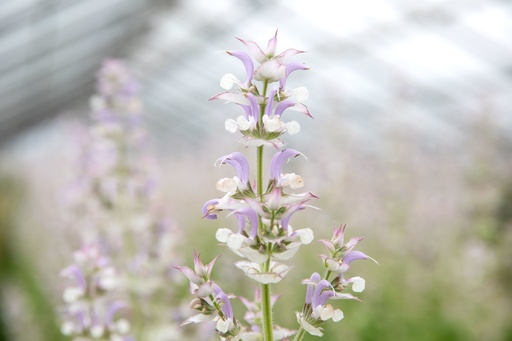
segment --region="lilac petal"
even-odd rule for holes
[[[259,106],[255,97],[253,94],[249,93],[247,96],[247,97],[249,101],[252,114],[253,117],[256,122],[259,120]]]
[[[260,63],[264,62],[268,59],[266,55],[261,49],[258,44],[254,43],[256,42],[244,40],[240,38],[235,38],[237,39],[243,43],[249,50],[249,51],[254,58],[255,59]]]
[[[353,237],[343,246],[347,249],[345,250],[351,251],[358,243],[364,239],[364,237]]]
[[[240,93],[224,92],[219,94],[218,94],[209,99],[210,100],[214,100],[218,99],[225,100],[229,102],[231,102],[244,105],[249,105],[250,103],[246,96]]]
[[[314,117],[310,114],[309,110],[306,105],[305,105],[301,103],[298,103],[291,107],[290,106],[290,110],[291,110],[302,113],[311,118],[313,118]]]
[[[280,87],[283,88],[284,88],[288,77],[291,73],[297,70],[309,70],[309,66],[308,68],[305,64],[298,62],[291,62],[286,65],[286,72],[285,77],[283,77],[280,81]]]
[[[286,109],[295,105],[296,104],[294,101],[290,100],[286,100],[279,103],[276,108],[275,113],[276,116],[281,116],[281,115]]]
[[[236,212],[234,213],[238,221],[239,227],[239,234],[242,234],[245,228],[245,222],[246,224],[245,216]]]
[[[238,104],[244,109],[245,115],[246,120],[250,120],[249,119],[252,115],[252,110],[250,105],[248,105]]]
[[[312,302],[313,293],[314,287],[312,284],[308,284],[307,290],[306,293],[306,298],[305,303],[307,304],[311,304]],[[320,281],[321,277],[318,273],[314,272],[310,278],[311,281],[316,282]]]
[[[270,178],[274,180],[278,180],[281,176],[283,166],[286,161],[291,157],[296,157],[303,154],[293,149],[285,149],[276,153],[273,157],[271,161],[270,168]]]
[[[242,183],[247,184],[249,179],[249,165],[247,160],[243,154],[239,152],[234,152],[230,154],[218,159],[216,163],[224,164],[228,163],[234,167],[237,174]]]
[[[266,55],[269,57],[273,57],[275,54],[277,46],[277,35],[278,31],[277,29],[273,37],[268,41]]]
[[[241,232],[245,226],[245,217],[247,217],[248,218],[251,225],[251,230],[250,239],[254,239],[256,237],[258,229],[259,222],[258,218],[258,214],[252,209],[250,207],[246,207],[237,211],[235,214],[242,217],[243,221],[243,228],[240,224],[241,229],[240,233]]]
[[[249,85],[252,80],[252,79],[254,72],[254,65],[249,55],[246,53],[242,51],[225,51],[230,55],[236,57],[241,60],[244,65],[246,72],[246,80],[244,84]]]
[[[180,271],[193,283],[199,285],[201,285],[203,282],[195,273],[193,270],[188,267],[184,266],[172,266],[176,269]]]
[[[68,267],[61,271],[61,276],[71,278],[75,280],[76,282],[85,293],[86,289],[86,282],[82,271],[79,267],[75,265],[72,265]]]
[[[203,218],[206,218],[211,220],[216,219],[217,219],[217,215],[209,212],[214,211],[216,205],[220,202],[219,201],[218,199],[211,199],[213,200],[208,200],[203,206],[202,208]]]
[[[200,260],[200,256],[194,248],[193,263],[194,261],[194,271],[197,276],[202,277],[206,274],[205,271],[204,266]]]
[[[276,108],[275,113],[275,115],[280,116],[281,116],[284,111],[289,108],[294,111],[296,111],[304,114],[312,118],[313,118],[308,109],[306,106],[300,103],[297,103],[292,100],[286,100],[281,102],[280,102]]]
[[[287,60],[293,56],[297,54],[303,53],[306,51],[303,51],[295,49],[291,48],[293,49],[288,49],[285,51],[281,53],[274,58],[275,59],[281,63],[286,63]]]
[[[218,285],[215,285],[215,286],[214,290],[216,294],[216,298],[223,302],[221,309],[224,315],[228,318],[233,320],[234,314],[233,315],[233,310],[228,296],[222,291]]]
[[[344,241],[344,235],[346,227],[346,224],[342,225],[341,224],[338,228],[334,227],[334,232],[332,240],[334,244],[339,246],[343,245]]]
[[[330,298],[336,295],[335,291],[333,290],[327,290],[329,291],[325,291],[322,293],[320,295],[317,299],[317,306],[320,305],[325,305],[325,302]]]
[[[335,247],[333,243],[331,242],[333,241],[325,240],[319,240],[319,242],[320,242],[326,246],[331,253],[335,251]]]
[[[265,114],[269,117],[273,116],[272,115],[272,110],[274,98],[275,94],[276,96],[277,90],[275,89],[271,91],[269,96],[268,99],[266,106]]]
[[[270,193],[268,195],[266,200],[266,206],[271,210],[278,210],[282,205],[282,189],[278,187],[274,187]]]
[[[244,198],[244,201],[248,204],[251,209],[259,215],[263,217],[268,217],[268,213],[267,213],[262,209],[261,204],[260,202],[254,199],[250,198]]]
[[[221,255],[217,255],[212,261],[206,265],[206,278],[209,279],[211,275],[212,270],[215,263],[218,259],[220,256]]]
[[[307,207],[301,204],[293,207],[286,216],[281,219],[281,224],[283,229],[287,232],[288,232],[289,221],[290,221],[292,215],[296,212],[300,210],[302,210],[306,208]]]
[[[324,290],[331,287],[331,284],[326,280],[323,280],[319,281],[315,288],[312,299],[312,305],[313,309],[320,305],[323,306],[328,298],[332,297],[335,294],[334,290],[330,290],[323,293]]]
[[[369,259],[370,257],[360,251],[351,251],[344,257],[343,258],[343,262],[349,264],[353,261],[358,260],[365,259]]]

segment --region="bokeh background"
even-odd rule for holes
[[[465,340],[512,340],[512,83],[512,2],[507,0],[358,0],[277,0],[182,0],[3,0],[0,9],[0,341],[64,341],[58,330],[57,306],[62,304],[59,271],[69,262],[71,251],[79,247],[71,226],[63,221],[61,194],[73,172],[77,131],[89,123],[88,101],[94,90],[94,74],[105,58],[122,58],[141,86],[151,147],[159,168],[162,204],[171,220],[183,230],[175,258],[190,265],[193,249],[199,250],[206,261],[222,253],[215,271],[225,291],[252,297],[253,284],[231,265],[235,258],[214,240],[216,228],[235,225],[224,217],[214,222],[201,220],[200,208],[205,201],[219,195],[214,182],[232,173],[229,168],[214,168],[214,160],[235,150],[246,152],[233,135],[223,130],[224,120],[239,115],[235,107],[207,100],[221,90],[217,82],[227,71],[243,77],[243,64],[219,51],[244,48],[235,36],[265,44],[278,28],[278,51],[292,46],[308,52],[299,56],[312,70],[294,74],[289,81],[291,86],[307,86],[311,95],[306,103],[315,119],[300,118],[302,133],[286,139],[290,147],[303,151],[309,161],[297,159],[285,167],[303,176],[307,189],[320,197],[315,204],[323,210],[299,212],[294,218],[294,227],[313,227],[317,239],[330,237],[334,225],[347,224],[347,235],[366,237],[360,248],[380,263],[358,262],[350,271],[367,279],[367,289],[361,296],[364,302],[335,302],[345,313],[344,321],[325,325],[325,340]],[[293,311],[301,309],[305,290],[300,280],[321,269],[320,242],[303,247],[294,261],[294,270],[273,290],[283,295],[275,306],[276,321],[287,328],[297,328]],[[235,304],[240,320],[243,306]]]

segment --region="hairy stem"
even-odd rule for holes
[[[271,293],[270,284],[261,284],[261,297],[263,322],[263,327],[264,341],[273,341],[273,323],[271,301]],[[265,272],[269,271],[270,265],[270,258],[265,262],[265,266],[264,270]]]

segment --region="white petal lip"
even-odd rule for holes
[[[316,336],[323,336],[323,333],[322,333],[320,328],[317,328],[313,326],[307,322],[302,318],[301,317],[300,325],[310,334]]]
[[[234,84],[241,86],[241,82],[239,81],[237,77],[230,73],[227,73],[222,77],[220,81],[220,85],[223,89],[227,90],[231,90]]]
[[[238,130],[239,126],[236,121],[232,119],[229,119],[225,121],[225,129],[229,132],[234,133]]]
[[[352,284],[352,290],[355,292],[360,292],[364,291],[365,287],[365,280],[361,277],[357,276],[355,277],[354,277],[349,280]]]
[[[228,239],[229,235],[233,233],[232,231],[226,228],[221,228],[217,230],[216,234],[216,238],[219,242],[224,243],[226,243]]]
[[[242,270],[249,277],[261,283],[266,284],[272,284],[280,282],[291,268],[287,265],[275,262],[271,262],[271,268],[269,272],[261,272],[259,263],[244,261],[239,261],[235,263],[235,266]]]
[[[212,319],[216,316],[212,315],[197,314],[192,316],[183,322],[181,323],[179,327],[181,327],[191,323],[200,323],[200,322],[212,320]]]

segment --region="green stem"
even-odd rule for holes
[[[261,284],[261,297],[262,307],[263,325],[264,341],[273,341],[273,323],[271,301],[271,291],[270,284]],[[269,271],[270,265],[270,257],[264,264],[265,266],[263,270],[266,272]]]
[[[261,200],[263,193],[263,146],[259,146],[258,148],[257,146],[257,192]]]
[[[294,338],[294,341],[298,341],[302,340],[303,336],[304,336],[305,332],[304,328],[301,326],[297,332]]]
[[[262,327],[263,331],[263,341],[273,341],[273,324],[271,300],[271,289],[270,284],[261,284]],[[257,149],[257,192],[262,200],[263,195],[263,146],[259,146]],[[263,120],[262,120],[265,110],[266,103],[264,102],[260,105],[259,128],[263,130]],[[266,262],[262,264],[262,272],[266,272],[270,271],[270,256]],[[265,98],[269,81],[265,81],[263,84],[262,96]],[[263,230],[262,222],[260,216],[259,223],[259,231]],[[270,247],[266,248],[271,252],[270,251]]]

